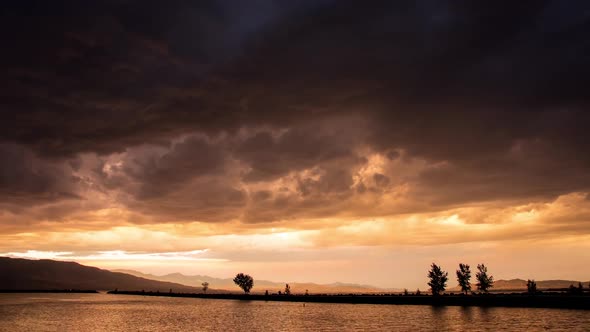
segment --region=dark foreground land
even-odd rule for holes
[[[579,309],[590,310],[590,295],[576,295],[556,293],[538,294],[533,295],[516,293],[510,294],[466,295],[445,295],[441,296],[419,295],[411,295],[407,296],[397,295],[293,295],[286,296],[282,295],[207,294],[160,292],[112,291],[108,294],[117,294],[151,296],[186,297],[191,298],[224,299],[254,301],[312,302],[319,303],[379,304],[410,305],[453,306],[509,307]]]

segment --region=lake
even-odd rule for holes
[[[332,304],[222,300],[184,298],[149,297],[126,295],[89,294],[29,294],[0,294],[0,331],[173,331],[393,331],[569,331],[590,331],[590,312],[581,310],[518,308],[441,307],[402,305]]]

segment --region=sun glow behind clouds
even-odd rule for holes
[[[448,270],[460,262],[475,264],[482,262],[489,263],[498,278],[533,277],[540,279],[555,278],[582,278],[586,271],[576,263],[587,258],[587,235],[579,222],[590,220],[590,204],[586,193],[575,193],[561,196],[550,202],[483,204],[445,210],[361,219],[335,218],[300,220],[296,229],[286,222],[266,224],[228,223],[207,224],[198,222],[134,225],[129,224],[101,230],[55,229],[33,233],[27,231],[6,238],[0,256],[71,261],[107,269],[132,269],[147,273],[160,274],[179,272],[186,274],[203,274],[226,278],[240,271],[246,271],[259,278],[279,281],[297,279],[303,281],[329,282],[342,281],[377,284],[388,287],[408,286],[423,288],[423,267],[439,260]],[[394,266],[410,266],[415,270],[404,272],[389,270],[383,270],[384,262],[399,262]],[[514,264],[525,264],[521,261],[528,261],[527,270],[532,275],[522,276]],[[542,252],[544,260],[536,260],[535,252]],[[504,259],[509,254],[511,261]],[[53,223],[56,227],[64,224]]]

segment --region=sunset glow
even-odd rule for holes
[[[217,2],[209,6],[176,2],[166,6],[109,1],[87,4],[16,7],[2,19],[10,44],[3,52],[3,118],[0,125],[0,256],[71,261],[108,269],[129,269],[161,275],[176,272],[228,278],[240,272],[271,281],[368,284],[386,288],[428,289],[426,272],[433,261],[453,273],[459,263],[486,264],[496,279],[590,279],[590,241],[590,153],[587,42],[587,12],[548,1],[529,10],[491,4],[481,8],[465,4],[380,2],[382,9],[357,6],[348,1],[261,1],[254,4]]]

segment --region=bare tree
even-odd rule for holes
[[[493,276],[487,274],[487,267],[483,264],[478,264],[477,269],[478,267],[478,272],[476,273],[477,285],[477,289],[482,292],[486,293],[490,290],[489,289],[493,287],[494,279],[493,281]]]
[[[459,266],[459,270],[456,270],[456,274],[458,283],[461,288],[461,290],[464,294],[468,294],[471,290],[471,286],[470,282],[471,276],[470,266],[467,264],[460,263]]]
[[[429,280],[428,284],[431,288],[432,294],[436,296],[445,291],[448,278],[448,273],[442,270],[439,266],[432,262],[431,269],[428,274]]]
[[[205,282],[202,283],[201,286],[202,284],[202,289],[204,293],[206,293],[209,287],[209,283],[205,281]]]
[[[284,294],[288,296],[291,295],[291,291],[290,286],[288,283],[285,285],[285,289]]]
[[[528,279],[527,282],[527,292],[530,294],[535,294],[537,291],[537,285],[535,281],[530,279]]]
[[[246,274],[240,273],[239,272],[233,280],[235,284],[242,288],[245,293],[248,294],[253,286],[253,278],[250,276]]]

